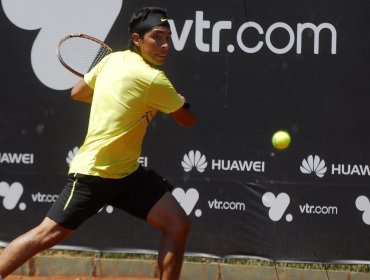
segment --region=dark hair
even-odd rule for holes
[[[149,15],[154,14],[160,14],[163,18],[167,18],[167,10],[163,8],[157,7],[143,7],[134,12],[129,22],[129,27],[128,29],[129,33],[128,48],[133,51],[136,51],[136,47],[132,40],[132,34],[136,26],[147,19]],[[148,29],[138,33],[141,39],[142,37],[143,39],[144,34],[150,30],[151,29]]]

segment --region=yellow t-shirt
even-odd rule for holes
[[[147,126],[158,110],[166,114],[176,111],[185,103],[163,72],[150,66],[141,56],[131,51],[114,52],[106,57],[88,73],[84,77],[85,82],[94,90],[87,135],[83,144],[71,163],[69,173],[78,173],[106,178],[123,178],[137,169],[139,165],[138,160],[141,153],[142,142],[145,135]]]

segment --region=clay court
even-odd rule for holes
[[[26,276],[9,276],[5,279],[10,280],[46,280],[50,279],[57,280],[153,280],[156,278],[127,277],[89,277],[69,276],[48,276],[50,277],[42,276],[34,276],[30,277]]]

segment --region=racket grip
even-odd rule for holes
[[[190,103],[186,102],[185,102],[183,106],[183,108],[188,110],[189,108],[190,110],[191,105],[190,107]]]

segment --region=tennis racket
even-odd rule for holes
[[[100,40],[91,36],[84,34],[72,34],[64,37],[59,43],[56,52],[58,58],[62,65],[67,69],[73,73],[81,78],[88,72],[106,56],[112,52],[112,49],[106,44]],[[183,107],[186,109],[190,109],[190,104],[187,102],[185,102]]]
[[[73,34],[65,37],[59,42],[56,52],[59,60],[64,67],[76,75],[82,77],[88,72],[106,56],[112,52],[112,49],[106,44],[98,39],[88,35],[82,34]]]

